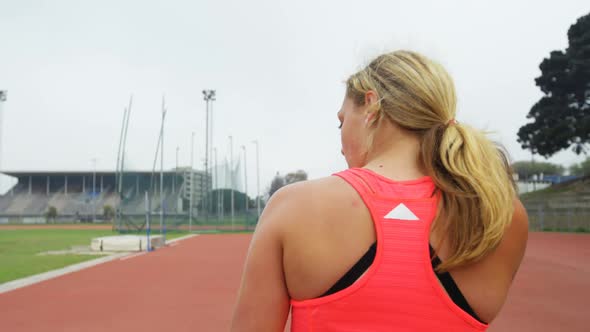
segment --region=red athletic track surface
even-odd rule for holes
[[[124,260],[117,260],[0,295],[0,330],[9,332],[30,331],[54,332],[59,331],[107,331],[111,332],[150,331],[227,331],[240,280],[241,272],[251,234],[230,234],[226,235],[203,235],[181,241],[177,245]],[[494,332],[503,331],[527,332],[532,331],[588,331],[587,311],[590,306],[590,235],[539,233],[532,233],[524,262],[511,290],[508,301],[501,314],[489,330]]]

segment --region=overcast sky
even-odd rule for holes
[[[260,141],[261,187],[266,187],[274,174],[303,169],[316,179],[347,167],[340,151],[337,113],[343,98],[345,79],[380,53],[402,48],[419,51],[444,64],[455,79],[459,102],[457,120],[497,133],[493,136],[507,147],[513,160],[530,159],[530,153],[521,150],[515,136],[531,106],[542,96],[533,79],[540,75],[539,63],[553,50],[566,48],[568,27],[590,10],[589,1],[314,1],[308,0],[286,1],[58,1],[0,0],[0,89],[9,90],[1,131],[2,149],[1,168],[13,170],[89,170],[95,157],[101,170],[115,169],[120,123],[131,93],[134,97],[127,147],[129,168],[151,169],[159,129],[161,97],[165,94],[168,108],[165,143],[165,168],[174,168],[176,146],[180,148],[180,166],[189,165],[191,131],[196,131],[195,166],[201,169],[205,147],[205,105],[200,91],[205,88],[217,89],[217,100],[214,105],[214,144],[221,155],[229,155],[229,134],[234,136],[234,155],[241,153],[240,145],[247,145],[250,194],[255,193],[255,163],[253,139]],[[567,165],[584,159],[566,151],[549,160]]]

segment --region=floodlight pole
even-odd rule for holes
[[[160,189],[159,187],[160,195],[160,231],[163,235],[164,243],[166,243],[166,231],[164,221],[164,204],[163,185],[164,175],[163,177],[164,159],[164,123],[167,110],[165,104],[165,99],[163,96],[162,101],[162,111],[161,134],[160,165]]]
[[[214,164],[214,186],[217,191],[216,202],[215,201],[216,207],[216,216],[219,221],[220,214],[219,209],[220,211],[220,195],[218,179],[218,167],[217,160],[218,162],[217,155],[217,148],[213,148]]]
[[[96,158],[92,158],[93,168],[93,187],[92,191],[93,209],[93,217],[92,219],[94,223],[96,220],[96,163],[97,159]]]
[[[251,142],[256,145],[256,166],[257,186],[257,194],[256,198],[257,204],[257,215],[259,219],[261,213],[260,208],[260,188],[259,167],[259,144],[258,140],[255,140]]]
[[[208,189],[209,189],[209,169],[210,163],[209,159],[211,154],[210,137],[212,142],[213,135],[210,131],[210,120],[209,116],[210,108],[212,112],[212,102],[216,100],[215,98],[216,94],[215,90],[202,90],[203,98],[206,102],[206,127],[205,162],[205,195],[201,199],[205,198],[205,200],[202,204],[205,210],[205,216],[207,223],[209,218],[209,209],[210,201]],[[211,115],[211,132],[212,130],[212,113]]]
[[[230,203],[231,213],[232,231],[234,228],[234,178],[233,171],[234,173],[233,166],[233,138],[230,134],[229,138],[230,146]]]
[[[194,176],[193,178],[194,172],[193,170],[194,166],[194,141],[195,133],[193,130],[191,137],[191,142],[190,147],[191,145],[190,162],[190,183],[189,204],[189,232],[193,231],[192,230],[192,226],[193,204],[194,182]]]
[[[176,160],[175,167],[174,176],[172,186],[173,184],[173,194],[176,195],[176,180],[178,168],[178,160],[179,150],[179,146],[177,146],[176,149],[176,157],[175,162]]]
[[[246,148],[243,144],[241,147],[243,149],[244,155],[244,180],[245,188],[244,186],[245,202],[245,212],[247,215],[248,209],[248,199],[247,172],[247,161],[246,157],[247,155]]]
[[[7,91],[5,90],[0,90],[0,166],[2,161],[2,146],[3,142],[2,137],[3,130],[2,123],[3,125],[4,107],[4,103],[6,102],[7,98]],[[2,179],[0,176],[0,190],[2,187]]]

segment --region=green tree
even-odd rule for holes
[[[570,166],[569,170],[571,175],[579,175],[581,176],[590,175],[590,158],[586,158],[586,160],[578,164],[573,164],[575,165]]]
[[[103,215],[104,219],[109,221],[113,219],[115,214],[115,211],[113,207],[109,205],[104,205],[103,208]]]
[[[303,170],[297,170],[289,173],[283,177],[277,172],[271,183],[268,193],[269,193],[269,198],[277,191],[282,187],[286,185],[301,181],[307,181],[308,177],[307,173]]]
[[[517,161],[511,165],[514,172],[518,174],[520,179],[525,179],[529,178],[534,174],[555,175],[563,175],[565,168],[561,165],[545,162],[519,161]]]
[[[307,173],[303,170],[297,170],[297,171],[289,173],[285,176],[284,180],[285,184],[289,184],[301,181],[305,181],[309,178],[308,177]]]
[[[590,13],[579,18],[568,30],[569,47],[565,51],[554,51],[540,63],[541,75],[535,81],[545,95],[532,107],[527,117],[534,121],[521,127],[518,133],[518,141],[522,147],[543,156],[548,157],[561,150],[571,147],[576,154],[585,153],[587,145],[590,141]]]
[[[231,189],[216,189],[209,192],[209,193],[206,199],[201,200],[198,205],[198,209],[203,211],[203,204],[208,204],[209,212],[211,214],[217,213],[218,204],[223,203],[222,208],[224,212],[231,212]],[[255,206],[255,202],[246,195],[245,193],[233,190],[234,194],[234,212],[244,212],[247,198],[249,207]]]
[[[45,214],[45,218],[47,223],[49,223],[52,221],[55,223],[56,220],[58,215],[58,212],[55,206],[49,206],[48,209]]]
[[[271,183],[269,191],[269,198],[273,196],[272,195],[282,187],[285,186],[285,179],[277,172]]]

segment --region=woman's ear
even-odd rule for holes
[[[365,105],[367,106],[371,106],[377,103],[378,101],[378,97],[376,92],[371,90],[370,90],[365,93]]]

